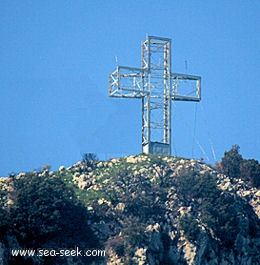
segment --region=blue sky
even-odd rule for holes
[[[194,74],[202,76],[202,100],[199,104],[188,102],[175,102],[172,112],[173,120],[172,136],[174,155],[198,158],[205,156],[208,163],[214,163],[213,147],[218,162],[221,158],[225,150],[229,150],[233,144],[239,144],[242,157],[260,159],[260,111],[259,54],[260,2],[255,0],[245,1],[130,1],[100,1],[94,0],[58,1],[12,1],[2,0],[0,4],[0,79],[1,93],[0,116],[0,176],[5,176],[12,172],[31,171],[49,163],[54,171],[61,165],[69,166],[80,160],[83,153],[94,152],[102,159],[141,153],[141,101],[137,99],[114,99],[108,97],[108,74],[114,71],[116,64],[115,55],[121,65],[140,67],[141,43],[149,35],[172,38],[172,71]],[[194,131],[197,141],[193,139]]]

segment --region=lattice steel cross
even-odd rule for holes
[[[200,101],[201,97],[201,77],[192,75],[171,73],[171,39],[152,36],[148,36],[146,40],[142,42],[142,49],[141,68],[137,68],[121,66],[117,66],[116,70],[109,75],[109,96],[123,98],[142,98],[142,152],[156,154],[171,155],[171,110],[172,100],[187,101]]]

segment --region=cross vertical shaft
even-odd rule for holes
[[[155,144],[163,143],[161,147],[168,147],[167,154],[170,154],[171,140],[170,124],[171,100],[169,100],[170,94],[170,84],[171,62],[171,40],[167,38],[161,38],[150,36],[142,44],[142,69],[146,70],[147,74],[146,86],[148,93],[147,97],[144,97],[144,101],[143,105],[144,107],[142,127],[143,128],[142,135],[142,144],[144,152],[149,153]],[[152,147],[152,143],[154,143]]]
[[[201,78],[197,76],[171,73],[171,39],[152,36],[148,36],[146,40],[142,42],[142,49],[141,68],[118,66],[116,70],[109,76],[109,96],[114,97],[142,98],[142,151],[145,153],[151,153],[156,154],[171,155],[171,108],[172,100],[191,101],[200,101],[200,86]]]

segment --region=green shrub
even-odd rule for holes
[[[241,178],[248,182],[252,185],[258,188],[260,187],[260,165],[258,161],[253,159],[243,159],[243,160],[240,165]]]
[[[75,244],[75,241],[85,242],[83,243],[90,246],[93,245],[85,240],[92,234],[87,224],[88,217],[85,208],[77,199],[72,189],[68,188],[58,176],[51,175],[40,176],[34,173],[28,173],[23,177],[13,179],[14,190],[11,195],[15,203],[11,210],[11,214],[12,226],[10,226],[10,232],[16,235],[21,244],[27,247],[39,247],[50,240],[55,242],[56,246],[61,243],[69,246]]]
[[[216,178],[208,173],[201,175],[196,172],[192,171],[190,171],[184,170],[180,175],[180,176],[175,179],[175,183],[177,191],[178,192],[180,197],[186,205],[190,205],[190,202],[194,199],[208,199],[212,201],[216,199],[219,195],[220,192],[218,191],[216,183]]]
[[[228,151],[224,152],[224,156],[221,161],[221,166],[223,173],[232,178],[241,176],[240,175],[240,165],[243,159],[239,152],[240,147],[237,145],[233,145],[231,149]]]
[[[225,152],[223,157],[220,163],[216,163],[217,169],[221,170],[221,171],[232,179],[233,178],[241,178],[247,182],[247,183],[256,187],[260,187],[260,165],[258,161],[254,159],[243,159],[241,154],[240,156],[239,152],[239,148],[240,149],[238,145],[233,145],[231,149],[231,150]]]
[[[88,168],[94,169],[96,165],[99,160],[96,154],[92,153],[86,153],[82,155],[82,161],[85,167]]]
[[[82,249],[94,247],[98,247],[98,242],[89,227],[88,222],[89,217],[85,208],[77,198],[72,189],[67,186],[62,180],[60,176],[54,175],[50,175],[48,172],[40,175],[37,173],[28,173],[23,176],[16,177],[12,176],[13,190],[10,195],[15,204],[10,208],[10,221],[7,228],[7,233],[17,238],[18,242],[22,248],[32,248],[34,249],[47,247],[56,249],[63,248],[69,249],[75,247],[75,243]],[[37,264],[66,264],[66,257],[42,257]],[[7,264],[30,264],[28,259],[23,257],[10,257]],[[92,258],[79,257],[77,258],[85,262],[84,264],[89,264]]]
[[[183,231],[184,229],[184,234],[188,241],[195,243],[200,232],[200,229],[198,225],[199,224],[195,217],[189,214],[186,214],[182,216],[180,220],[180,227]]]
[[[188,206],[196,201],[197,212],[199,210],[201,217],[201,222],[206,225],[206,227],[214,232],[215,237],[219,238],[223,245],[227,247],[232,246],[238,232],[238,222],[237,211],[235,208],[235,201],[233,197],[226,192],[221,192],[217,187],[216,178],[209,174],[199,175],[191,171],[185,172],[177,179],[177,189],[179,197],[184,203],[184,205]],[[196,218],[191,215],[187,216],[185,215],[181,220],[180,224],[185,233],[185,235],[190,241],[194,241],[198,232],[198,224]]]

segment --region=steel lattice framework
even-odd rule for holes
[[[141,68],[137,68],[121,66],[117,66],[116,70],[109,75],[109,88],[108,92],[110,97],[128,98],[142,98],[142,151],[145,153],[171,155],[171,112],[172,100],[187,101],[200,101],[201,97],[201,77],[192,75],[173,73],[171,71],[171,39],[153,36],[148,36],[146,40],[142,42]]]

